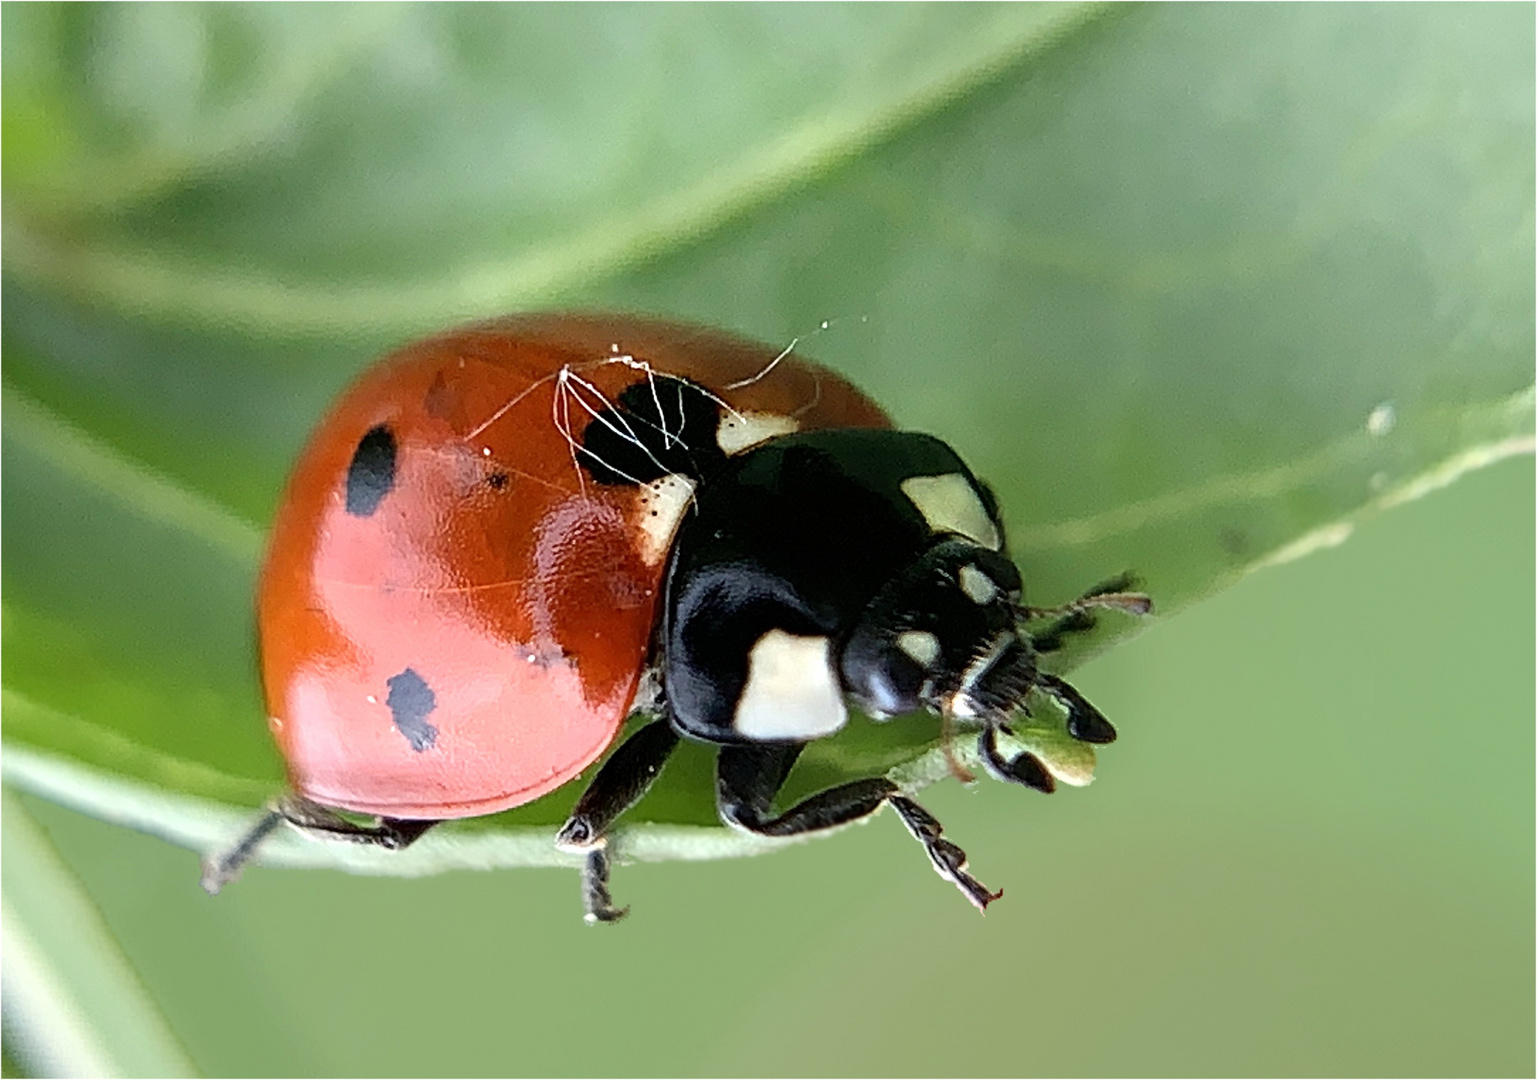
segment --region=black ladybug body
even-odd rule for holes
[[[668,579],[663,632],[664,684],[673,722],[686,735],[718,743],[803,740],[833,733],[844,725],[846,693],[878,715],[917,708],[916,696],[893,694],[894,685],[882,684],[878,658],[863,648],[845,662],[846,648],[874,599],[919,561],[936,540],[964,527],[983,536],[962,539],[968,547],[998,541],[1001,532],[968,470],[945,444],[927,436],[891,431],[845,430],[784,437],[743,455],[699,491],[696,510],[681,526]],[[912,478],[943,478],[955,508],[914,501],[901,486]],[[932,631],[927,612],[892,612],[897,621],[884,644],[894,647],[902,631]]]

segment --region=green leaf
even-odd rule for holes
[[[1530,7],[900,5],[619,7],[122,5],[7,9],[4,582],[6,777],[13,783],[204,850],[226,841],[283,776],[262,724],[248,606],[263,530],[297,447],[332,395],[386,345],[457,320],[540,306],[620,308],[697,319],[798,348],[848,373],[910,426],[945,437],[997,488],[1033,602],[1056,603],[1126,569],[1139,573],[1165,616],[1261,567],[1345,539],[1361,517],[1533,445],[1533,14]],[[397,855],[275,838],[268,859],[386,873],[564,861],[548,844],[573,795],[566,791],[509,813],[456,825]],[[701,858],[766,849],[714,826],[708,751],[686,746],[618,841],[629,858]],[[815,743],[792,778],[797,792],[887,770],[915,788],[949,772],[932,719],[911,717]],[[1046,707],[1020,736],[1069,780],[1087,782],[1094,762]],[[1070,669],[1136,627],[1110,617],[1060,661]]]

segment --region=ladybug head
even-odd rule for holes
[[[925,708],[955,717],[980,719],[989,724],[1002,724],[1020,705],[1036,678],[1035,655],[1027,637],[1020,632],[1021,582],[1018,570],[1006,556],[958,537],[939,541],[873,598],[847,639],[840,658],[842,681],[852,697],[875,716],[888,716]]]

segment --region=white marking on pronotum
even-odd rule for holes
[[[898,648],[921,666],[928,669],[940,655],[940,644],[937,637],[932,632],[917,630],[907,630],[898,635],[897,640]]]
[[[759,741],[804,741],[833,733],[844,726],[848,717],[831,659],[830,642],[826,637],[793,635],[774,628],[760,638],[749,653],[748,679],[735,708],[734,726],[737,733]]]
[[[793,433],[799,429],[800,423],[792,417],[770,413],[750,412],[724,415],[718,426],[716,436],[719,447],[726,455],[731,456],[758,445],[774,437]]]
[[[986,547],[996,550],[1001,546],[1001,538],[980,497],[969,480],[962,474],[952,473],[936,476],[917,476],[903,480],[900,486],[933,531],[956,533]]]
[[[984,572],[974,565],[968,564],[962,566],[958,572],[959,585],[967,596],[978,605],[989,605],[997,596],[999,591],[995,582]]]
[[[668,554],[679,523],[693,499],[697,483],[690,478],[680,474],[670,474],[642,486],[640,499],[641,515],[639,519],[639,551],[644,561],[652,566],[660,563]]]

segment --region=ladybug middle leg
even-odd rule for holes
[[[629,909],[614,907],[608,888],[610,865],[606,848],[607,836],[615,821],[644,795],[659,774],[669,755],[677,745],[680,738],[665,718],[651,722],[629,737],[606,761],[573,808],[570,816],[557,835],[556,843],[561,849],[586,854],[582,879],[584,917],[588,923],[615,922],[626,915]]]
[[[772,801],[784,783],[805,744],[727,745],[720,750],[717,769],[717,797],[720,816],[728,825],[760,836],[791,837],[851,823],[874,813],[883,805],[890,804],[911,834],[922,843],[937,873],[957,886],[980,912],[999,896],[966,872],[965,851],[942,836],[942,824],[913,800],[901,794],[896,783],[881,777],[849,782],[813,795],[781,814],[772,815]]]

